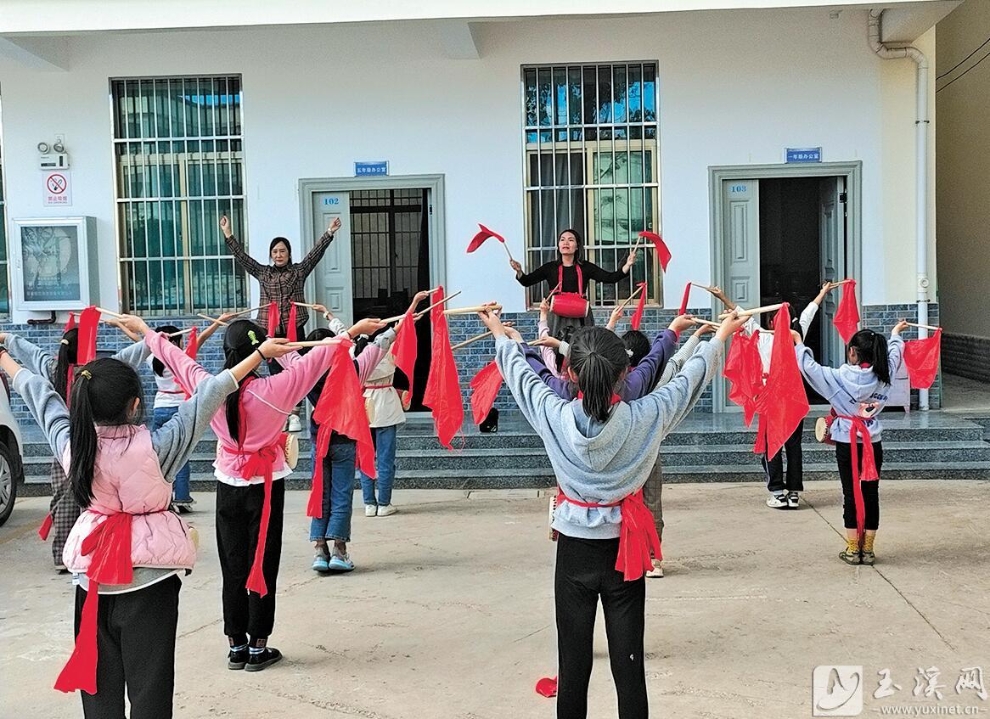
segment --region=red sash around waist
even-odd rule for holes
[[[875,462],[875,457],[870,434],[863,417],[859,417],[837,414],[837,417],[847,420],[851,423],[849,436],[853,481],[853,490],[858,534],[861,538],[864,532],[865,518],[865,508],[861,485],[861,481],[879,481],[879,474]],[[862,473],[859,464],[859,449],[861,445],[863,450]]]

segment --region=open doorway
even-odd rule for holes
[[[796,317],[816,295],[823,281],[859,277],[860,258],[859,191],[860,163],[805,166],[765,166],[712,169],[713,278],[739,305],[752,306],[789,302]],[[829,294],[809,327],[805,341],[821,364],[838,367],[844,360],[844,347],[832,324],[839,297],[835,291]],[[716,383],[715,411],[732,410],[723,385]],[[808,388],[810,402],[821,405],[825,401]]]
[[[429,253],[429,192],[427,188],[358,190],[350,193],[350,219],[351,233],[353,306],[354,318],[395,316],[405,312],[415,292],[431,288]],[[425,411],[422,400],[429,370],[431,353],[431,324],[427,321],[416,322],[418,350],[413,378],[402,377],[401,370],[396,373],[396,389],[409,390],[409,380],[414,378],[411,411]]]
[[[341,227],[319,268],[310,278],[307,294],[326,306],[346,324],[367,316],[385,317],[403,314],[415,292],[445,283],[444,230],[444,183],[441,175],[308,179],[300,180],[300,197],[304,235],[317,238],[335,217],[341,219]],[[430,365],[431,335],[429,321],[416,322],[418,347],[418,356],[413,378],[396,377],[396,389],[409,387],[408,379],[414,379],[411,411],[423,411],[422,398]]]

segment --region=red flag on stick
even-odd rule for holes
[[[418,348],[417,336],[413,312],[408,310],[400,322],[396,336],[391,349],[396,365],[407,377],[412,383]]]
[[[442,446],[452,450],[451,440],[461,428],[464,412],[457,369],[450,343],[448,327],[443,305],[438,302],[444,298],[444,290],[441,285],[433,294],[431,301],[438,303],[431,311],[431,319],[433,331],[431,365],[422,403],[431,408],[438,438]]]
[[[471,398],[472,413],[475,424],[480,425],[492,409],[503,380],[496,362],[492,361],[480,370],[470,381],[470,385],[473,391]]]
[[[63,333],[75,328],[76,324],[76,319],[74,313],[70,312],[69,317],[64,329]]]
[[[365,409],[362,387],[349,352],[352,342],[341,342],[335,349],[321,394],[313,413],[313,418],[319,426],[313,479],[307,515],[313,517],[320,517],[322,513],[323,485],[322,460],[329,448],[331,432],[335,431],[356,441],[357,445],[357,463],[360,470],[370,477],[376,477],[374,444],[371,435],[367,413]]]
[[[855,280],[850,280],[843,286],[841,299],[833,319],[833,323],[845,343],[847,343],[859,328],[860,316],[856,294],[856,284]]]
[[[641,292],[636,308],[631,319],[631,329],[635,330],[639,330],[644,313],[647,296],[646,283],[640,281],[637,285]]]
[[[494,238],[505,245],[506,241],[504,237],[479,223],[480,230],[472,239],[467,249],[467,253],[472,253],[478,249],[487,239]]]
[[[660,234],[647,231],[641,231],[638,236],[651,241],[655,246],[657,254],[662,269],[665,273],[672,256],[669,250],[665,244]]]
[[[279,312],[276,302],[272,301],[268,306],[267,327],[267,336],[270,338],[274,337],[279,325]]]
[[[776,455],[810,409],[790,332],[790,319],[789,306],[785,303],[778,312],[774,321],[774,335],[769,374],[765,386],[756,401],[756,411],[760,415],[754,452],[772,457]]]
[[[100,319],[100,311],[91,305],[80,313],[78,325],[78,335],[77,366],[83,366],[96,358],[96,343],[97,331]]]
[[[198,330],[194,324],[188,335],[186,341],[185,352],[187,356],[194,360],[196,359],[198,350],[198,335],[197,337]]]
[[[938,327],[933,336],[927,338],[908,341],[905,344],[903,355],[904,362],[907,369],[911,387],[918,389],[926,389],[930,388],[936,377],[940,355],[940,350],[942,329]]]
[[[689,281],[685,287],[682,299],[681,306],[680,304],[678,315],[684,315],[687,310],[692,283]]]
[[[286,329],[286,337],[290,342],[294,342],[301,338],[298,337],[297,318],[297,305],[292,302],[289,313],[289,325]]]
[[[748,335],[741,329],[733,335],[722,375],[730,381],[729,399],[744,409],[744,421],[747,427],[751,424],[756,411],[756,398],[763,389],[762,366],[758,348],[759,334]]]

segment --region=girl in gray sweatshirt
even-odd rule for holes
[[[615,392],[628,368],[628,356],[621,339],[606,329],[591,327],[577,330],[570,348],[570,373],[580,391],[577,399],[565,401],[547,387],[530,367],[520,344],[509,337],[497,316],[483,313],[482,319],[496,337],[496,363],[523,414],[543,440],[560,489],[552,526],[559,534],[555,575],[555,600],[558,641],[557,719],[583,719],[587,713],[587,693],[593,660],[593,634],[599,596],[603,606],[620,719],[647,717],[648,711],[644,657],[645,593],[644,572],[652,568],[651,552],[660,557],[659,538],[640,491],[656,463],[661,441],[690,411],[715,373],[726,339],[744,320],[727,318],[713,340],[698,350],[671,381],[640,399],[623,403]]]
[[[829,402],[835,417],[830,429],[830,438],[835,444],[837,462],[844,499],[843,517],[848,544],[838,557],[849,564],[875,564],[874,542],[879,522],[879,472],[883,463],[882,426],[878,416],[889,398],[890,385],[902,362],[904,344],[899,334],[907,324],[902,320],[893,330],[889,342],[881,335],[871,330],[861,330],[854,335],[847,346],[847,363],[837,369],[822,366],[816,362],[810,350],[801,343],[796,346],[798,364],[803,375],[813,389]]]

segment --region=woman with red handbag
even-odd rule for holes
[[[543,281],[547,282],[552,295],[550,304],[549,329],[551,335],[559,338],[561,330],[566,326],[585,326],[595,324],[587,292],[589,280],[606,283],[615,283],[627,277],[636,259],[637,250],[631,250],[622,268],[614,271],[609,271],[582,259],[582,242],[580,234],[576,230],[566,229],[560,233],[558,240],[558,259],[544,264],[531,273],[524,273],[521,264],[515,260],[510,260],[511,267],[515,270],[517,281],[525,287],[533,286]]]

